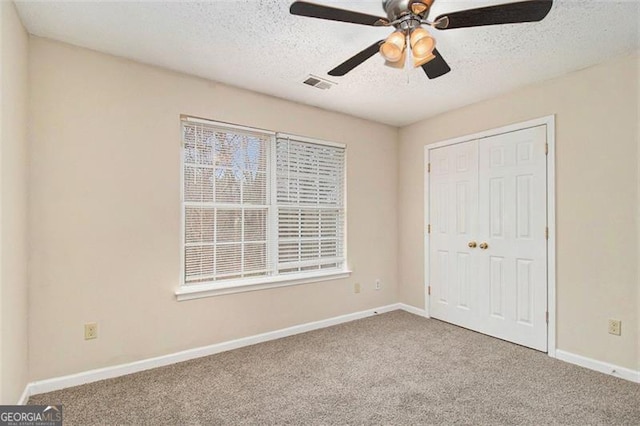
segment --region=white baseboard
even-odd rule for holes
[[[427,318],[429,318],[429,317],[426,312],[426,310],[402,303],[398,303],[400,309],[413,314]]]
[[[401,303],[397,303],[389,305],[290,327],[274,331],[166,355],[114,366],[91,370],[85,372],[28,383],[17,404],[22,405],[26,404],[30,396],[134,373],[206,356],[302,333],[332,326],[396,310],[402,310],[420,316],[429,318],[425,310]],[[640,383],[640,372],[567,352],[558,349],[555,354],[557,359],[634,382]]]
[[[640,372],[601,361],[596,360],[557,349],[555,354],[557,359],[580,366],[606,374],[614,376],[637,383],[640,383]]]
[[[27,385],[18,402],[19,406],[26,404],[30,396],[134,373],[206,356],[302,333],[332,326],[396,310],[402,310],[420,316],[429,318],[425,310],[409,305],[401,303],[396,303],[390,305],[303,324],[243,338],[147,359],[55,378],[32,382]],[[640,372],[578,355],[558,349],[555,354],[557,359],[634,382],[640,383]]]
[[[26,405],[27,402],[31,394],[30,392],[30,388],[31,384],[27,384],[17,403],[17,405]]]
[[[389,305],[345,315],[299,325],[243,338],[188,350],[166,355],[114,366],[91,370],[75,374],[33,382],[28,385],[23,396],[26,400],[29,396],[53,391],[106,379],[113,378],[146,370],[219,353],[268,341],[336,325],[400,309],[406,309],[400,303]]]

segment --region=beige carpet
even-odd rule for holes
[[[136,374],[31,397],[29,404],[63,404],[65,421],[67,425],[116,424],[230,424],[536,424],[640,424],[640,385],[598,373],[553,359],[544,354],[447,324],[398,311],[341,325]]]

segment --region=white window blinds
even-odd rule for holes
[[[325,275],[345,270],[345,146],[220,123],[192,118],[183,118],[183,215],[184,223],[183,260],[183,282],[184,286],[227,282],[225,285],[238,286],[280,280],[279,275],[289,275],[283,280]]]
[[[271,275],[271,270],[268,251],[269,181],[269,156],[272,134],[234,129],[227,129],[203,123],[184,121],[183,126],[183,208],[185,232],[184,245],[184,284],[192,284],[219,280]]]
[[[345,149],[341,147],[311,143],[279,136],[276,143],[277,215],[278,233],[277,256],[277,271],[281,274],[343,267],[344,261],[344,175]]]

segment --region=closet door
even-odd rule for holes
[[[482,139],[479,143],[479,248],[476,253],[479,257],[480,271],[480,297],[481,315],[480,330],[484,333],[543,351],[547,351],[547,332],[546,313],[547,309],[546,170],[546,126],[541,126]]]
[[[546,313],[547,309],[546,170],[546,126],[541,126],[430,150],[429,218],[431,227],[429,239],[428,274],[430,289],[430,315],[435,318],[506,340],[543,351],[547,351],[547,332]]]
[[[465,327],[473,328],[479,314],[478,293],[478,263],[473,246],[478,234],[478,145],[477,140],[430,150],[430,186],[429,197],[431,233],[429,251],[429,281],[431,283],[430,316]]]

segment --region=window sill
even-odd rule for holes
[[[218,283],[212,283],[184,286],[175,291],[177,301],[182,301],[208,297],[253,291],[296,285],[347,278],[351,275],[351,271],[347,270],[332,270],[326,272],[311,274],[294,274],[283,276],[265,278],[263,277],[238,281],[234,281]]]

